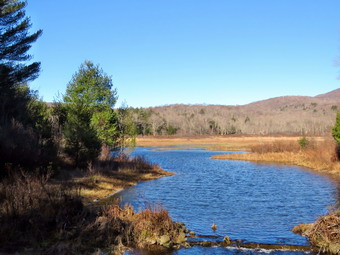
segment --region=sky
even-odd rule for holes
[[[43,29],[43,35],[32,46],[33,61],[40,61],[42,70],[39,77],[30,84],[31,88],[38,91],[43,100],[49,102],[60,99],[65,92],[67,85],[85,60],[89,60],[100,66],[107,75],[111,76],[119,97],[117,106],[124,104],[135,107],[143,107],[173,104],[207,104],[240,105],[277,96],[296,95],[313,96],[331,91],[340,87],[340,66],[335,65],[340,54],[340,0],[283,0],[279,1],[267,0],[104,0],[97,1],[83,0],[61,0],[57,1],[29,0],[26,13],[31,19],[33,32],[39,29]]]

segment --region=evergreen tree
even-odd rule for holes
[[[339,147],[340,145],[340,113],[338,112],[336,116],[336,122],[333,128],[332,129],[332,134],[338,145]]]
[[[26,2],[18,0],[0,0],[0,156],[0,171],[6,163],[17,164],[24,166],[33,166],[49,160],[43,156],[49,154],[48,149],[52,143],[51,135],[48,124],[47,109],[46,105],[42,105],[37,99],[37,94],[29,89],[27,82],[37,78],[41,64],[37,62],[29,63],[31,56],[28,52],[32,45],[43,32],[40,30],[32,34],[28,31],[31,26],[30,19],[25,16],[25,12]]]
[[[3,124],[9,121],[13,118],[17,119],[21,118],[25,119],[27,110],[26,108],[27,104],[30,99],[30,91],[22,88],[23,84],[36,78],[38,75],[40,67],[40,63],[36,62],[29,64],[26,62],[32,58],[28,53],[32,43],[41,35],[42,31],[40,30],[30,35],[28,31],[31,25],[29,18],[25,16],[25,12],[24,10],[27,2],[15,0],[0,0],[0,114],[1,118],[0,123]]]
[[[113,147],[117,138],[118,133],[117,128],[117,118],[113,109],[117,99],[116,90],[112,89],[112,79],[104,73],[103,70],[89,61],[85,61],[80,67],[79,71],[74,75],[70,83],[68,84],[66,94],[64,98],[67,116],[64,131],[65,141],[66,139],[65,149],[66,153],[73,158],[78,166],[84,165],[88,161],[92,161],[98,157],[101,150],[101,145]]]

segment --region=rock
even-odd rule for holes
[[[195,236],[195,232],[191,231],[190,233],[189,231],[189,235],[192,237]]]
[[[202,243],[201,241],[201,246],[204,247],[212,247],[213,245],[213,243],[209,241],[203,241]]]
[[[183,231],[185,233],[189,233],[190,231],[186,228],[185,224],[181,222],[177,222],[178,229],[179,231]]]
[[[167,244],[162,245],[167,248],[172,248],[173,246],[173,242],[171,241],[169,242],[165,243]]]
[[[164,235],[160,237],[159,244],[163,246],[167,246],[168,243],[170,243],[170,237],[168,235]]]
[[[175,241],[175,243],[180,244],[186,242],[186,240],[185,233],[183,232],[181,232],[178,236]]]
[[[152,238],[147,238],[146,237],[145,242],[147,242],[147,243],[152,245],[157,243],[156,239]]]
[[[177,244],[175,245],[174,245],[170,248],[176,249],[177,249],[177,250],[181,248],[181,245]]]
[[[186,242],[183,244],[184,249],[185,248],[191,248],[192,247],[190,243]]]
[[[227,245],[231,244],[231,241],[229,237],[227,236],[225,236],[223,240],[225,242],[223,243]]]

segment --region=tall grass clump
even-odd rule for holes
[[[143,156],[130,157],[123,153],[121,153],[115,157],[101,157],[92,164],[88,165],[88,170],[90,174],[94,173],[98,174],[102,173],[104,174],[108,174],[121,171],[127,171],[140,174],[153,172],[160,171],[159,165],[148,162]]]
[[[275,142],[255,145],[251,146],[250,151],[251,149],[251,152],[262,154],[264,153],[268,153],[287,152],[297,152],[301,149],[300,148],[299,144],[293,141],[273,141]]]
[[[325,216],[320,217],[315,223],[305,224],[301,224],[293,228],[292,231],[298,234],[302,234],[302,235],[306,236],[312,245],[319,248],[321,252],[332,254],[340,254],[340,211],[334,211]]]
[[[133,207],[127,204],[123,208],[117,204],[105,208],[102,212],[102,216],[98,218],[102,222],[110,222],[111,226],[116,228],[115,231],[118,234],[115,241],[118,241],[125,245],[131,244],[135,246],[145,247],[146,246],[156,244],[163,245],[168,247],[174,244],[180,244],[186,241],[185,234],[186,229],[184,225],[173,221],[169,215],[167,210],[160,206],[150,206],[139,212],[135,212]],[[117,231],[117,225],[118,227],[120,231]]]

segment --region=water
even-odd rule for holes
[[[195,246],[188,249],[182,249],[174,251],[151,252],[147,251],[137,250],[127,253],[129,255],[186,255],[303,255],[310,254],[309,252],[297,251],[287,251],[273,250],[255,249],[237,248],[229,247],[225,248],[221,247],[205,247]]]
[[[326,177],[317,175],[305,169],[299,167],[269,164],[260,164],[242,161],[213,160],[210,156],[223,153],[200,150],[152,151],[147,148],[137,148],[132,155],[144,156],[147,160],[158,164],[163,169],[176,173],[176,175],[141,183],[125,190],[118,194],[124,202],[130,203],[137,208],[143,208],[149,204],[160,204],[167,209],[174,220],[184,222],[189,229],[200,235],[216,235],[222,240],[226,234],[233,240],[242,240],[246,242],[253,242],[275,244],[307,245],[306,239],[289,231],[292,227],[303,222],[312,222],[318,217],[327,213],[329,206],[336,204],[337,194],[336,183]],[[226,248],[208,248],[197,247],[192,249],[178,251],[172,254],[226,254]],[[216,224],[218,229],[215,233],[211,228],[212,223]],[[204,249],[204,252],[193,253],[195,249]],[[248,251],[240,254],[254,254]],[[230,250],[227,254],[237,254]],[[219,251],[224,249],[224,253]]]

